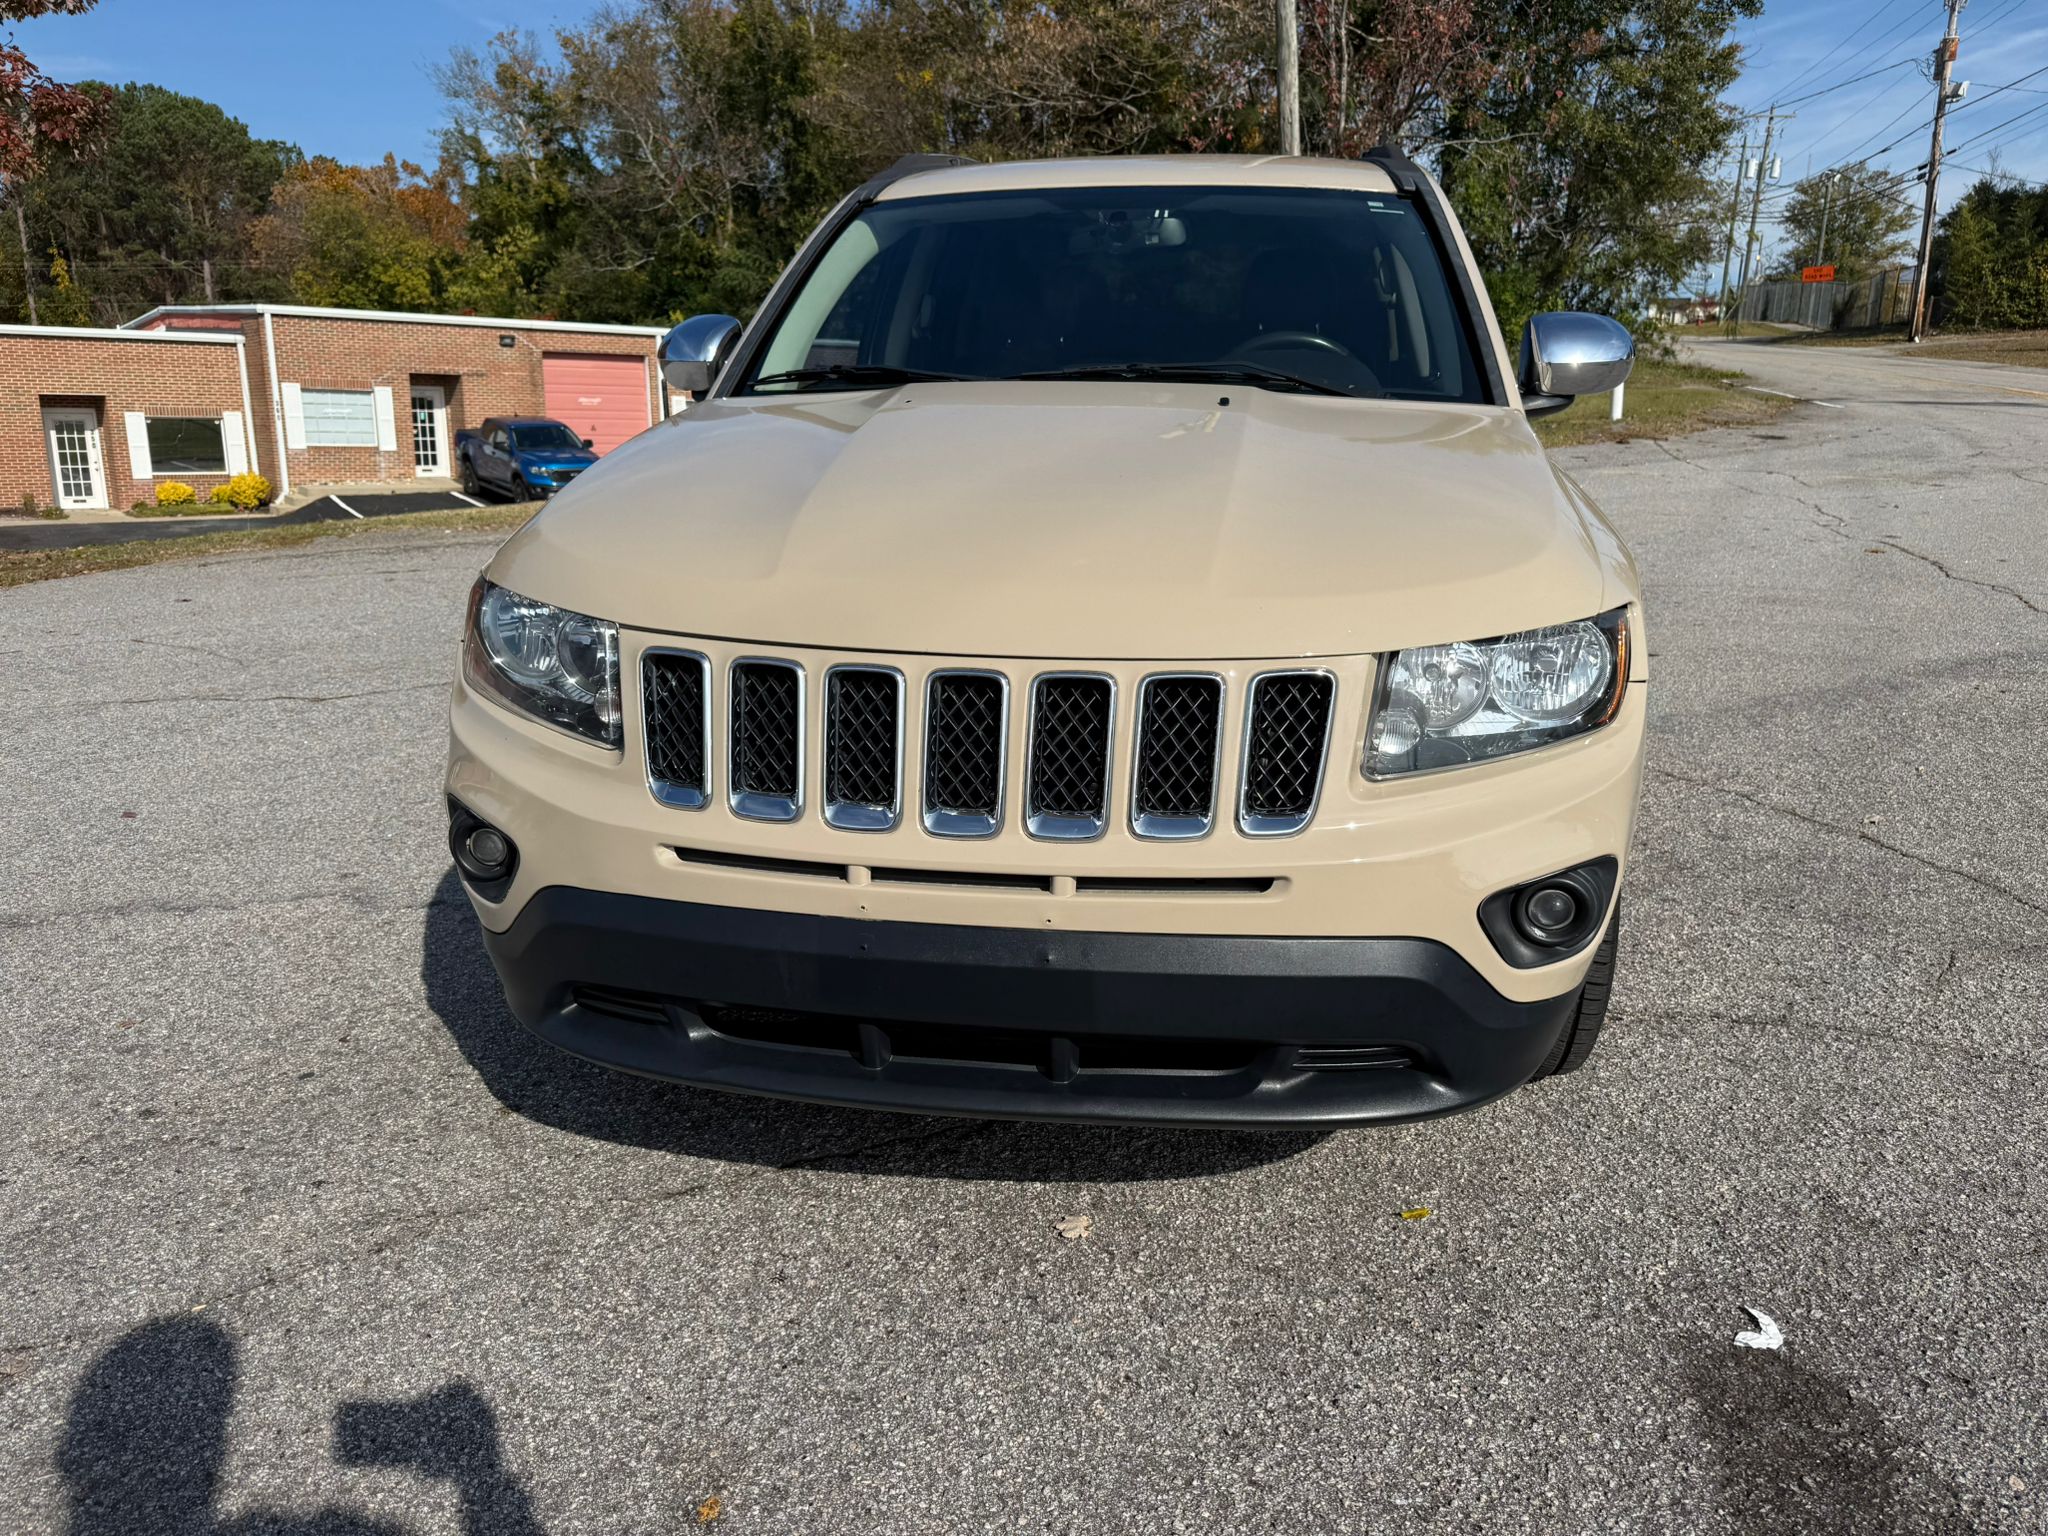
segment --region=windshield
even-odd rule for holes
[[[582,441],[566,426],[556,423],[517,427],[512,432],[514,446],[523,450],[582,450]]]
[[[1399,195],[1281,188],[1119,187],[955,195],[873,204],[840,232],[782,312],[742,391],[759,394],[876,387],[912,376],[984,379],[1050,375],[1238,374],[1249,384],[1402,399],[1484,401],[1464,319],[1420,211]]]

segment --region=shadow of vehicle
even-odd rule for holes
[[[260,1510],[219,1519],[217,1511],[229,1420],[239,1375],[235,1342],[217,1322],[189,1314],[145,1323],[116,1341],[91,1365],[74,1396],[56,1463],[68,1496],[68,1536],[407,1536],[407,1527],[333,1504],[306,1515]],[[335,1413],[335,1453],[343,1464],[389,1467],[448,1482],[458,1495],[463,1530],[470,1536],[543,1536],[523,1488],[504,1466],[495,1414],[473,1387],[459,1382],[409,1401],[345,1403]]]
[[[1295,1156],[1323,1139],[1325,1131],[1233,1131],[1081,1126],[927,1118],[720,1094],[617,1073],[574,1058],[529,1034],[508,1011],[460,879],[452,867],[443,876],[425,913],[420,971],[427,1001],[487,1088],[505,1107],[546,1125],[581,1135],[671,1153],[789,1169],[804,1167],[969,1180],[1112,1182],[1202,1177],[1238,1171]]]

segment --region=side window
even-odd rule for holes
[[[509,436],[504,428],[496,428],[491,431],[489,438],[490,446],[501,451],[506,450],[509,446]]]

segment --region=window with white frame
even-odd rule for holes
[[[151,467],[156,474],[176,473],[215,474],[227,472],[227,455],[222,422],[218,418],[150,416],[146,424],[146,437]]]
[[[370,390],[329,390],[306,388],[301,394],[306,446],[311,447],[377,447],[379,442],[374,392]]]

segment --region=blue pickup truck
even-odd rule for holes
[[[457,432],[455,450],[463,490],[474,497],[488,492],[521,501],[547,498],[595,463],[598,457],[587,439],[580,438],[564,423],[544,418],[493,418],[487,418],[478,429]]]

